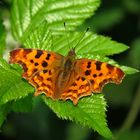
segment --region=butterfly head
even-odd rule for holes
[[[76,55],[75,50],[75,48],[73,48],[68,52],[67,57],[74,59],[75,59]]]

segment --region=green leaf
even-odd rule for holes
[[[5,120],[7,115],[10,110],[11,109],[9,104],[4,105],[0,106],[0,127],[1,127]]]
[[[6,35],[4,26],[3,25],[1,20],[0,22],[0,59],[3,55],[3,53],[6,45],[5,42]]]
[[[120,68],[127,74],[133,74],[139,72],[139,70],[126,66],[121,66]]]
[[[30,94],[28,93],[33,93],[34,91],[31,85],[30,85],[23,79],[22,79],[20,74],[11,68],[9,64],[6,63],[8,62],[4,61],[6,60],[0,59],[0,88],[1,89],[0,92],[0,105],[3,104],[4,104],[10,101],[20,99],[28,95]]]
[[[87,32],[82,40],[80,40],[82,34],[78,32],[76,32],[74,33],[68,34],[69,39],[70,37],[69,43],[71,48],[74,47],[75,47],[76,53],[79,54],[83,55],[84,54],[88,54],[99,55],[103,56],[117,54],[124,51],[128,49],[128,46],[125,45],[111,40],[110,38],[95,34],[96,33]],[[54,42],[53,46],[54,50],[65,55],[67,51],[68,53],[69,47],[69,46],[65,36],[62,36],[64,37],[57,38]],[[78,46],[77,44],[78,42]]]
[[[97,94],[89,97],[85,97],[79,100],[78,105],[74,106],[72,102],[70,101],[64,101],[66,102],[60,101],[53,101],[52,99],[48,98],[45,96],[43,96],[43,99],[48,106],[57,114],[57,116],[63,119],[68,119],[74,121],[83,125],[85,125],[93,129],[103,136],[107,138],[111,138],[112,136],[112,135],[107,125],[105,117],[106,117],[105,113],[106,107],[106,103],[102,94]]]
[[[97,9],[100,3],[100,0],[71,0],[73,1],[65,0],[41,0],[37,1],[35,0],[27,0],[29,1],[21,0],[14,0],[12,8],[11,16],[12,30],[15,37],[17,39],[26,38],[27,35],[31,33],[31,30],[37,26],[45,20],[46,20],[49,25],[50,28],[54,34],[60,34],[61,31],[65,31],[64,26],[63,28],[63,23],[66,22],[67,26],[67,30],[73,30],[79,25],[87,18],[94,14],[95,10]]]
[[[49,50],[50,50],[66,55],[69,50],[74,47],[76,47],[75,48],[77,55],[82,55],[86,54],[99,55],[103,56],[116,54],[125,51],[129,47],[125,45],[111,40],[110,38],[98,35],[94,33],[88,32],[87,32],[82,40],[81,39],[82,33],[78,32],[72,33],[68,33],[67,31],[68,38],[70,38],[70,40],[68,42],[66,35],[60,36],[56,36],[58,37],[53,36],[53,42],[52,46],[54,47],[50,47],[50,43],[49,40],[51,36],[51,34],[49,31],[46,37],[45,35],[46,40],[44,43],[44,37],[42,34],[42,28],[44,28],[44,24],[42,27],[41,25],[37,28],[37,32],[36,29],[34,32],[30,34],[25,41],[25,43],[27,46],[27,48],[34,48],[45,49],[45,47]],[[39,38],[37,41],[35,40],[38,38]],[[39,28],[41,28],[40,32],[39,29]],[[36,32],[38,33],[37,35]],[[38,45],[33,45],[36,44]],[[69,47],[70,44],[70,48]],[[30,38],[32,39],[29,39]],[[38,41],[39,40],[41,41]]]
[[[46,50],[50,50],[50,49],[52,46],[52,41],[53,37],[50,31],[49,31],[47,22],[44,21],[40,26],[36,27],[24,41],[23,43],[25,44],[23,45],[27,47],[25,48],[32,48]]]
[[[32,111],[33,103],[33,99],[32,101],[33,96],[31,95],[32,96],[28,96],[19,100],[13,102],[12,105],[12,110],[15,112],[27,112]]]

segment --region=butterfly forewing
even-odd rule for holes
[[[29,81],[29,83],[33,85],[36,89],[35,95],[37,95],[43,92],[47,95],[47,96],[52,97],[55,89],[55,84],[54,84],[56,80],[55,78],[56,78],[58,67],[60,67],[63,56],[60,55],[56,53],[47,51],[31,49],[25,49],[19,48],[21,49],[17,49],[10,52],[10,63],[17,63],[21,65],[22,65],[24,71],[22,75],[25,78]]]
[[[29,49],[25,49],[19,48],[21,49],[17,49],[10,52],[10,63],[17,63],[21,65],[22,65],[24,71],[23,76],[24,77],[27,79],[29,79],[34,74],[38,71],[45,69],[49,69],[51,67],[57,67],[57,65],[61,65],[59,63],[63,56],[60,55],[53,52],[45,51],[41,50]]]

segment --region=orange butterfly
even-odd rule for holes
[[[64,100],[64,101],[68,99],[72,100],[75,106],[78,102],[79,98],[90,95],[96,92],[100,93],[101,92],[103,87],[106,83],[111,82],[118,84],[120,83],[124,76],[124,72],[120,69],[117,67],[111,65],[104,62],[97,61],[84,58],[80,59],[76,59],[76,55],[74,49],[70,50],[67,56],[63,56],[57,53],[49,51],[32,49],[26,49],[20,48],[10,52],[10,63],[17,63],[23,66],[24,72],[22,75],[29,83],[33,85],[36,89],[35,95],[37,96],[43,92],[47,96],[52,98],[53,99],[60,99]]]

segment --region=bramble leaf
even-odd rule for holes
[[[25,37],[26,39],[28,34],[29,35],[33,29],[39,25],[44,21],[48,23],[51,30],[54,34],[60,34],[61,32],[65,32],[65,31],[63,24],[65,21],[67,25],[67,30],[71,31],[73,30],[79,25],[87,18],[94,14],[95,11],[98,7],[100,3],[100,0],[74,0],[70,1],[66,0],[39,0],[40,1],[32,0],[25,1],[23,0],[14,0],[11,15],[11,19],[13,35],[14,35],[16,39],[20,40],[24,40]]]
[[[105,120],[106,116],[105,112],[106,110],[106,103],[102,94],[99,94],[95,95],[91,95],[93,96],[83,98],[79,100],[78,105],[74,106],[72,102],[70,101],[62,102],[64,101],[53,101],[49,98],[47,98],[44,96],[43,95],[43,99],[48,106],[56,113],[58,117],[64,119],[68,119],[74,121],[83,125],[85,125],[97,131],[98,133],[107,138],[111,138],[112,137],[112,133],[111,132],[107,126],[106,119]]]
[[[21,75],[10,67],[10,65],[8,65],[6,61],[2,59],[0,59],[0,76],[1,74],[0,79],[0,105],[4,104],[13,100],[17,100],[22,98],[26,96],[30,93],[33,93],[34,91],[34,90],[31,85],[28,84],[25,80],[21,78]]]

